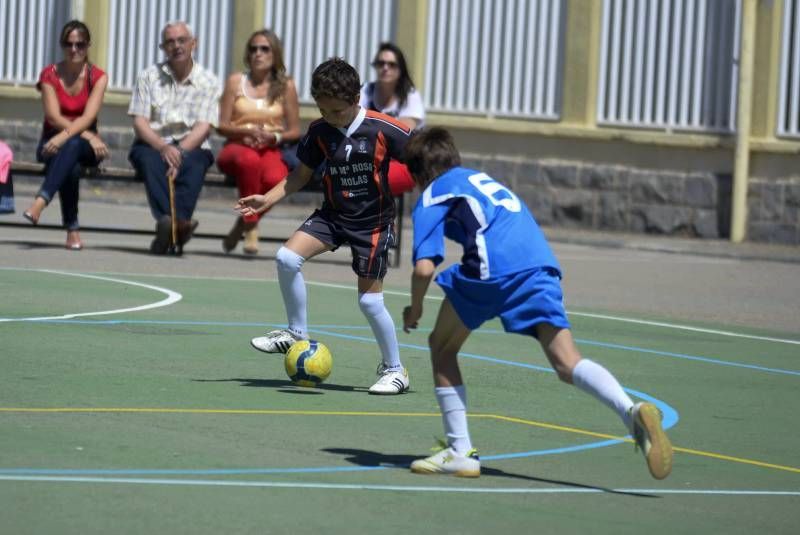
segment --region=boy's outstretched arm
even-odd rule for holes
[[[257,215],[266,211],[282,199],[287,196],[299,190],[306,185],[313,175],[313,170],[302,163],[300,163],[297,168],[284,179],[263,195],[252,195],[238,199],[234,209],[244,216],[253,215]]]
[[[429,259],[423,258],[416,261],[411,279],[411,304],[404,309],[403,314],[403,330],[407,333],[418,327],[418,320],[423,316],[423,301],[431,280],[435,272],[435,264]]]

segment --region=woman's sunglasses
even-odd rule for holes
[[[376,60],[372,64],[373,68],[379,69],[384,67],[388,67],[389,68],[394,69],[398,67],[398,63],[393,61]]]
[[[66,41],[61,43],[63,48],[70,49],[74,48],[78,50],[85,50],[89,44],[85,41],[76,41],[74,42]]]
[[[269,53],[272,49],[270,46],[266,45],[249,45],[248,50],[250,54],[255,54],[256,52]]]

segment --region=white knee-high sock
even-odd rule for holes
[[[629,410],[634,404],[630,397],[625,393],[617,379],[604,367],[588,359],[582,359],[573,370],[573,384],[583,391],[588,393],[616,412],[623,421],[627,428],[630,429]]]
[[[281,247],[276,254],[276,259],[278,278],[287,316],[289,330],[302,338],[307,338],[307,295],[301,268],[305,260],[303,257],[285,247]]]
[[[471,441],[468,430],[467,415],[466,389],[464,385],[445,387],[435,387],[435,394],[442,414],[443,422],[448,444],[459,454],[464,455],[472,449]]]
[[[389,369],[402,369],[399,353],[399,349],[394,321],[385,307],[382,291],[375,293],[359,293],[359,307],[369,323],[380,349],[384,366]]]

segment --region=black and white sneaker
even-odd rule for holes
[[[251,339],[251,345],[260,351],[268,353],[280,353],[285,354],[294,343],[302,339],[287,329],[272,330],[264,336]]]
[[[407,370],[403,368],[399,370],[389,370],[385,369],[384,365],[380,364],[377,371],[379,378],[368,390],[370,394],[387,395],[394,395],[401,394],[409,389],[410,384]]]

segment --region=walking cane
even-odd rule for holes
[[[177,237],[178,237],[176,212],[175,197],[175,178],[176,172],[172,169],[167,172],[171,220],[171,240],[168,252],[169,254],[180,255],[182,251],[179,250]]]

